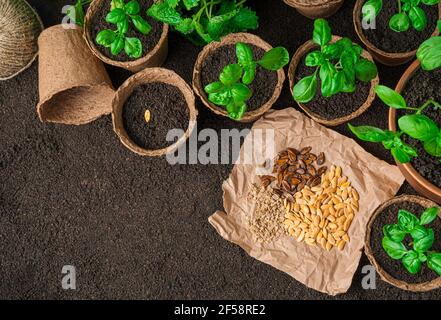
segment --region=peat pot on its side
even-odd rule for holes
[[[345,0],[283,0],[286,4],[290,6],[295,8],[299,13],[311,19],[322,18],[326,18],[331,16],[337,12],[343,4]]]

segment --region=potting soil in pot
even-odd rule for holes
[[[425,208],[418,204],[411,202],[402,202],[400,203],[392,204],[383,210],[377,217],[373,223],[370,243],[374,257],[381,267],[395,279],[404,281],[408,283],[421,283],[430,281],[435,279],[439,276],[435,272],[428,268],[426,263],[422,264],[421,271],[415,275],[410,274],[404,266],[401,260],[395,260],[388,256],[382,247],[383,231],[383,226],[389,224],[396,224],[398,221],[398,211],[402,209],[406,210],[420,217]],[[435,235],[435,241],[433,245],[432,250],[439,252],[441,251],[441,219],[437,218],[430,224],[426,227],[433,228]],[[411,248],[410,242],[413,240],[407,235],[403,243],[408,249]]]
[[[140,8],[141,6],[140,14],[152,27],[151,31],[146,35],[144,35],[135,29],[132,22],[129,22],[129,28],[126,37],[134,37],[141,40],[143,51],[143,56],[144,56],[153,49],[160,40],[163,30],[163,24],[146,15],[146,10],[151,6],[154,1],[152,0],[139,0]],[[94,42],[97,35],[100,31],[107,29],[116,30],[116,25],[106,22],[106,16],[110,10],[111,0],[107,0],[102,2],[96,13],[91,20],[91,25],[90,34]],[[109,48],[99,45],[95,43],[96,48],[107,57],[116,61],[131,61],[136,59],[129,57],[123,50],[117,55],[112,54]]]
[[[419,69],[413,76],[406,85],[403,94],[409,106],[418,107],[424,104],[429,99],[433,99],[436,101],[441,103],[441,69],[429,72]],[[417,171],[424,177],[435,185],[441,188],[441,164],[439,159],[428,154],[424,149],[422,143],[407,136],[408,135],[403,135],[403,140],[415,148],[418,153],[418,157],[412,160],[412,164]],[[440,128],[441,126],[441,110],[436,110],[431,106],[424,111],[425,114],[437,123]],[[398,116],[404,115],[403,111],[398,112]]]
[[[219,48],[210,54],[204,62],[203,62],[201,70],[201,82],[203,87],[214,82],[219,81],[219,75],[227,64],[237,63],[236,53],[236,49],[235,45],[227,45]],[[256,76],[253,82],[248,87],[252,90],[253,94],[251,98],[247,101],[248,111],[255,110],[259,108],[269,101],[274,93],[278,80],[277,72],[268,71],[257,65]],[[255,60],[260,60],[266,51],[254,45],[250,45],[253,51]]]
[[[358,110],[368,98],[371,86],[371,82],[356,81],[356,91],[353,93],[339,93],[327,98],[322,96],[321,91],[321,81],[318,76],[318,84],[317,93],[314,99],[305,105],[310,111],[328,120],[338,119],[349,115]],[[301,79],[314,73],[315,68],[306,66],[304,57],[297,67],[295,78],[296,83],[301,80]]]
[[[145,149],[149,150],[162,149],[174,143],[166,140],[167,133],[172,129],[181,129],[186,132],[189,121],[189,113],[184,95],[177,87],[162,83],[157,82],[141,85],[135,89],[124,105],[122,114],[124,127],[129,137],[139,146]],[[149,118],[145,116],[148,109]]]
[[[387,1],[383,1],[383,7],[376,19],[376,28],[363,30],[363,32],[368,40],[377,48],[387,52],[396,53],[402,53],[416,50],[423,41],[429,38],[435,29],[438,18],[438,5],[429,6],[422,4],[419,7],[425,11],[427,18],[427,27],[422,31],[417,31],[411,26],[407,31],[398,33],[389,28],[389,21],[392,16],[398,12],[398,5],[396,0],[389,0]]]

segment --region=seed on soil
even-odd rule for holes
[[[147,124],[148,123],[149,123],[151,119],[151,114],[150,110],[147,109],[144,114],[144,118]]]

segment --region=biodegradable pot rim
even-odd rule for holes
[[[93,17],[98,9],[98,5],[103,1],[108,1],[106,0],[93,0],[89,6],[86,13],[84,20],[83,36],[87,44],[87,45],[95,56],[105,63],[113,66],[122,68],[126,69],[130,71],[138,71],[143,68],[143,65],[147,64],[160,50],[163,46],[167,45],[167,41],[169,28],[168,24],[163,23],[162,33],[160,39],[153,48],[145,55],[136,60],[122,61],[117,61],[110,58],[104,55],[97,47],[94,40],[91,36],[90,30],[92,17]]]
[[[441,287],[441,276],[427,282],[411,284],[393,277],[382,268],[375,258],[373,251],[370,245],[371,236],[373,224],[376,218],[384,209],[393,204],[403,202],[413,202],[419,204],[424,207],[427,208],[434,206],[439,206],[431,200],[418,196],[412,195],[402,195],[388,200],[375,210],[368,222],[365,240],[365,252],[369,260],[380,276],[382,280],[394,286],[404,290],[416,292],[426,292]],[[441,219],[441,213],[437,217]]]
[[[303,2],[300,0],[283,0],[286,4],[291,5],[308,8],[316,8],[326,6],[335,5],[335,4],[344,2],[344,0],[321,0],[321,3],[314,4],[312,3],[307,3]]]
[[[221,115],[228,118],[228,114],[225,108],[217,106],[210,102],[209,101],[205,92],[203,89],[201,77],[202,65],[206,58],[214,51],[221,47],[229,45],[234,45],[238,42],[242,42],[247,44],[251,44],[267,51],[273,48],[272,46],[256,35],[248,33],[233,33],[222,38],[221,41],[211,43],[205,46],[198,56],[193,70],[192,87],[197,96],[199,96],[205,106],[217,115]],[[280,95],[282,90],[285,79],[285,74],[283,68],[277,71],[278,80],[275,87],[273,94],[270,99],[257,109],[251,111],[247,111],[242,118],[237,122],[251,122],[258,119],[267,111],[271,108]]]
[[[364,0],[357,0],[353,12],[353,23],[357,34],[360,39],[367,49],[377,55],[380,59],[377,58],[378,61],[386,65],[395,66],[403,64],[411,60],[415,56],[418,49],[411,51],[394,53],[385,51],[378,48],[368,40],[364,33],[362,29],[360,15],[361,15],[362,5],[364,4]],[[441,19],[441,1],[438,5],[438,18]],[[439,35],[439,33],[436,25],[435,30],[432,34],[431,37]],[[383,59],[388,60],[386,64]],[[399,60],[395,62],[392,61]]]
[[[0,81],[3,81],[11,79],[15,77],[21,73],[26,70],[31,66],[38,56],[39,52],[38,48],[37,50],[33,56],[28,63],[19,70],[12,74],[12,75],[5,77],[0,77]],[[44,25],[41,19],[41,18],[35,9],[25,0],[21,1],[24,2],[28,7],[34,15],[40,27],[40,30],[39,35],[44,29]],[[37,35],[36,40],[39,39]]]
[[[131,76],[119,87],[114,96],[112,103],[112,118],[113,128],[123,145],[130,150],[142,156],[157,157],[172,153],[182,144],[187,140],[193,131],[196,125],[197,116],[198,112],[195,105],[195,96],[189,85],[174,71],[158,67],[153,68],[147,68]],[[122,113],[124,105],[127,99],[132,93],[134,89],[140,85],[155,82],[160,82],[175,86],[184,96],[189,113],[189,123],[185,134],[174,143],[162,149],[145,149],[137,145],[128,135],[123,124]]]
[[[425,178],[413,167],[411,163],[402,164],[395,160],[399,168],[406,173],[411,177],[420,185],[426,190],[434,194],[437,198],[441,199],[441,188],[438,187]],[[408,67],[400,79],[395,89],[399,94],[403,91],[407,83],[420,68],[420,63],[417,59]],[[397,131],[397,111],[393,108],[389,108],[388,123],[389,121],[389,129],[395,132]]]
[[[329,126],[336,126],[347,122],[359,116],[367,110],[372,104],[375,98],[375,88],[379,83],[379,74],[375,78],[370,81],[371,85],[368,97],[358,109],[350,114],[336,119],[327,119],[310,110],[305,104],[295,101],[303,111],[310,117],[317,122]],[[298,66],[301,62],[304,56],[318,46],[311,39],[299,47],[293,57],[289,66],[288,73],[290,88],[291,94],[296,83],[295,80],[295,75]],[[364,50],[363,51],[361,56],[375,63],[371,55],[368,51]],[[333,34],[331,42],[333,43],[342,38]]]
[[[298,0],[283,0],[285,4],[286,4],[294,8],[302,15],[310,19],[325,18],[333,15],[340,9],[344,2],[344,0],[323,0],[319,3],[308,3],[302,2]]]

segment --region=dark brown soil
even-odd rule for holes
[[[423,283],[437,278],[438,276],[435,272],[428,268],[426,263],[423,263],[421,271],[416,276],[409,273],[400,260],[395,260],[389,257],[382,247],[383,231],[383,226],[389,224],[395,224],[398,222],[397,218],[399,209],[403,209],[413,213],[418,217],[420,217],[425,208],[413,202],[402,202],[404,203],[390,205],[379,214],[373,224],[372,228],[370,244],[375,258],[382,268],[393,277],[398,280],[404,281],[408,283]],[[435,241],[433,247],[432,247],[434,251],[441,252],[441,219],[436,219],[433,223],[428,226],[434,230],[435,234]],[[403,242],[408,249],[410,249],[412,240],[410,236],[407,236]]]
[[[396,13],[398,13],[398,5],[396,0],[383,1],[383,8],[378,16],[376,20],[376,29],[368,29],[363,31],[367,39],[376,47],[386,52],[395,53],[400,53],[409,52],[417,49],[422,42],[430,37],[435,30],[438,19],[438,5],[429,6],[422,4],[419,6],[426,12],[427,20],[427,27],[422,31],[417,31],[412,26],[405,32],[398,33],[389,28],[389,19]]]
[[[147,20],[152,27],[151,33],[144,35],[136,30],[131,22],[130,23],[129,30],[126,35],[128,37],[135,37],[140,39],[143,47],[143,56],[144,56],[153,49],[160,40],[163,30],[163,24],[146,15],[146,10],[150,7],[154,0],[138,0],[141,7],[140,15],[146,20]],[[102,2],[101,6],[91,20],[91,30],[90,30],[92,39],[96,39],[97,34],[104,29],[116,30],[116,26],[105,21],[105,17],[109,13],[111,0],[107,0]],[[110,49],[99,45],[95,41],[96,48],[107,57],[117,61],[126,61],[137,60],[130,57],[122,50],[121,53],[116,56],[112,55]]]
[[[356,80],[356,91],[353,93],[339,93],[327,98],[322,96],[321,91],[321,82],[318,76],[318,88],[317,93],[314,99],[305,105],[308,109],[326,119],[330,120],[340,118],[351,114],[358,110],[363,105],[367,98],[368,98],[371,86],[371,82],[364,82]],[[305,56],[298,66],[296,71],[295,78],[296,82],[300,81],[301,79],[314,73],[315,68],[309,67],[305,65]]]
[[[171,142],[166,140],[167,133],[173,129],[187,130],[189,123],[189,113],[185,98],[181,91],[177,87],[162,83],[149,83],[136,88],[126,102],[123,109],[123,121],[125,129],[128,135],[136,144],[145,149],[150,150],[161,149],[170,145],[176,141]],[[146,109],[150,111],[151,118],[147,124],[144,117]]]
[[[215,51],[203,62],[201,70],[201,82],[204,87],[212,82],[219,81],[219,76],[223,69],[229,64],[237,63],[236,50],[234,45],[230,45],[221,47]],[[247,103],[248,107],[248,112],[259,108],[267,102],[272,96],[278,81],[277,72],[268,71],[258,66],[255,79],[248,87],[252,90],[253,94]],[[261,59],[265,52],[265,50],[253,45],[251,45],[254,55],[255,61]]]
[[[409,81],[404,90],[403,94],[410,106],[418,107],[424,104],[428,99],[432,99],[441,103],[441,69],[429,72],[419,69]],[[419,173],[428,180],[437,186],[441,188],[441,167],[440,158],[433,157],[425,152],[422,143],[407,136],[403,136],[403,140],[416,148],[419,156],[412,161],[412,164]],[[436,122],[440,128],[441,126],[441,110],[436,110],[432,107],[428,107],[424,113],[426,115]],[[402,115],[403,111],[397,114]]]

